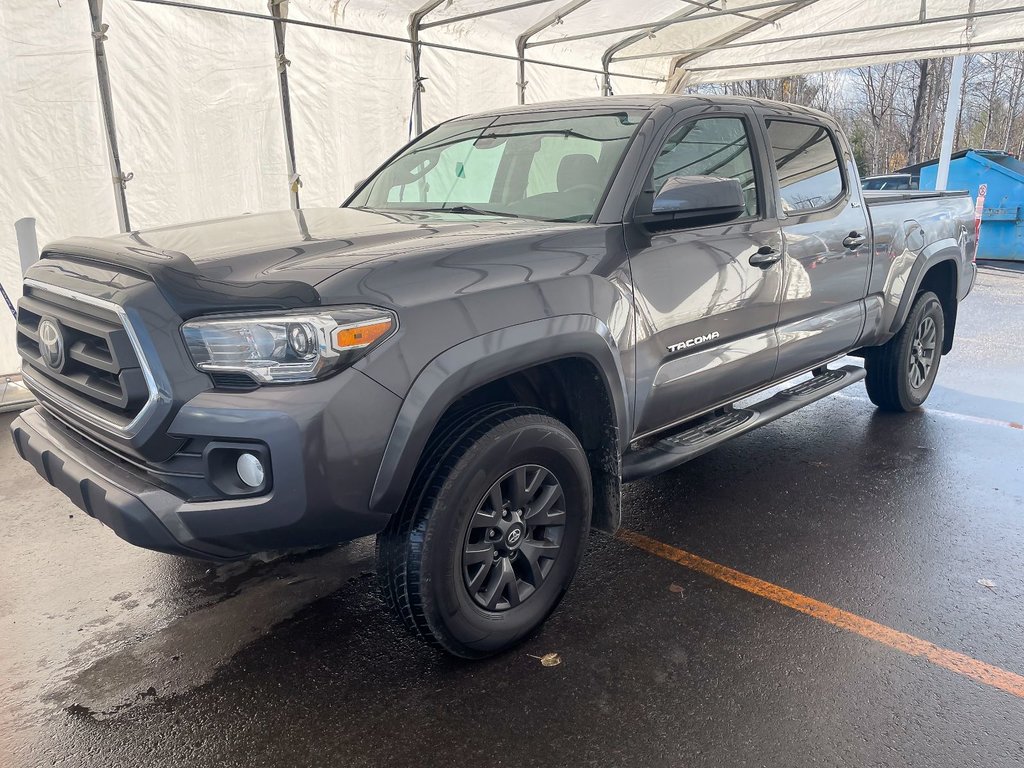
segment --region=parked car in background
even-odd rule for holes
[[[891,174],[871,176],[863,178],[861,183],[862,189],[870,191],[893,190],[917,190],[919,187],[919,178],[910,174],[895,173],[897,174]]]
[[[508,648],[536,629],[561,601],[582,557],[591,525],[608,532],[619,527],[621,484],[671,469],[731,439],[861,380],[877,407],[902,413],[922,405],[953,342],[959,304],[975,281],[975,203],[963,192],[862,191],[849,143],[832,117],[798,106],[755,100],[671,95],[598,98],[497,111],[442,123],[398,151],[340,207],[269,213],[51,244],[27,274],[16,328],[25,381],[40,402],[12,423],[20,455],[76,504],[132,543],[165,552],[221,561],[264,550],[325,545],[376,533],[379,576],[387,603],[410,632],[455,655],[479,658]],[[864,367],[830,365],[848,354],[864,358]]]

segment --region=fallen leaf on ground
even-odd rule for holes
[[[532,658],[538,659],[541,662],[542,666],[549,667],[557,666],[561,663],[561,659],[558,653],[549,653],[542,656],[535,656],[531,654],[527,654]]]

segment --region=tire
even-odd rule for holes
[[[902,328],[890,341],[879,347],[869,350],[865,358],[867,392],[872,402],[882,410],[896,412],[909,412],[922,405],[930,393],[939,369],[944,335],[944,313],[938,297],[932,292],[926,291],[918,295]]]
[[[589,532],[592,504],[592,488],[588,462],[578,439],[564,424],[538,410],[508,405],[490,406],[464,414],[443,426],[431,443],[404,506],[377,539],[378,572],[387,604],[409,631],[433,645],[461,658],[482,658],[510,648],[531,634],[552,612],[564,596],[581,559]]]

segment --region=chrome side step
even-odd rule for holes
[[[622,481],[629,482],[663,472],[703,454],[732,438],[741,435],[830,395],[865,378],[867,372],[861,367],[850,365],[835,369],[821,369],[810,379],[800,382],[761,401],[743,408],[730,408],[689,423],[683,430],[662,439],[649,447],[627,453],[622,460]]]

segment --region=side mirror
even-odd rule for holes
[[[650,202],[650,211],[639,210],[635,221],[648,226],[663,226],[667,225],[690,226],[728,222],[742,216],[746,210],[743,189],[737,179],[709,176],[673,176],[666,180]]]

